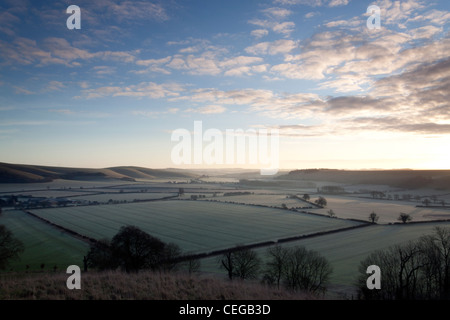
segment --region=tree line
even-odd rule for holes
[[[392,246],[385,250],[379,250],[375,251],[362,261],[359,268],[360,273],[359,284],[359,290],[360,298],[365,299],[396,300],[411,300],[418,299],[423,300],[450,299],[450,228],[436,227],[433,234],[423,236],[417,240]],[[366,282],[367,277],[366,268],[370,265],[376,265],[380,267],[381,273],[381,290],[371,290],[367,289]]]

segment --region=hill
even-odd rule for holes
[[[313,181],[323,181],[347,184],[372,184],[387,185],[394,187],[412,189],[425,187],[446,190],[450,189],[450,170],[347,170],[325,169],[306,169],[304,170],[294,170],[285,175],[280,175],[277,179],[284,180]]]
[[[82,300],[278,300],[310,300],[315,298],[310,294],[298,292],[294,293],[281,289],[271,288],[258,283],[235,281],[231,282],[222,278],[214,278],[196,275],[165,273],[146,271],[128,274],[116,271],[104,272],[90,272],[81,274],[82,290],[68,290],[66,286],[67,274],[63,271],[53,273],[0,274],[0,300],[65,300],[69,299]]]
[[[16,164],[0,163],[0,183],[21,183],[44,182],[49,182],[56,179],[77,180],[121,179],[119,180],[133,181],[137,179],[180,178],[187,179],[197,177],[197,175],[188,171],[184,172],[179,170],[163,169],[153,169],[138,167],[115,167],[98,169],[84,168],[54,167],[49,166],[29,165]]]

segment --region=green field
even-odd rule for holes
[[[296,241],[283,243],[282,246],[288,247],[297,246],[304,246],[308,249],[317,251],[329,260],[333,267],[333,273],[330,280],[332,284],[337,285],[349,286],[353,285],[358,272],[359,263],[372,252],[379,249],[385,249],[392,245],[404,243],[410,240],[415,240],[426,234],[431,234],[436,226],[450,227],[450,222],[437,223],[430,223],[402,225],[373,225],[366,227],[330,234],[300,240]],[[226,274],[218,268],[217,257],[202,259],[202,270],[206,272],[220,273]],[[264,258],[267,248],[256,249],[260,257]]]
[[[330,218],[293,212],[287,210],[213,202],[172,200],[174,201],[162,201],[113,205],[89,206],[32,210],[35,214],[84,235],[98,239],[113,237],[123,225],[136,225],[146,232],[160,238],[164,241],[178,244],[184,251],[199,252],[204,252],[231,247],[240,244],[247,244],[268,241],[272,241],[282,238],[315,233],[358,225],[358,222]]]
[[[0,218],[0,224],[5,225],[9,230],[13,232],[14,236],[24,243],[25,249],[19,260],[15,261],[11,263],[11,268],[17,271],[25,271],[25,265],[29,265],[31,270],[41,270],[40,264],[44,263],[46,270],[52,270],[56,264],[59,270],[67,268],[68,265],[74,264],[82,266],[83,261],[83,257],[87,252],[89,247],[86,243],[76,239],[56,229],[21,211],[5,211]]]

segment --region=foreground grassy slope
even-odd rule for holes
[[[63,272],[57,273],[13,274],[0,274],[0,300],[13,299],[31,299],[60,300],[64,299],[89,300],[275,300],[279,299],[286,300],[298,300],[315,299],[310,294],[300,293],[293,293],[268,287],[255,283],[242,282],[236,281],[230,282],[223,279],[199,277],[182,274],[170,274],[147,272],[141,272],[137,274],[128,274],[117,272],[110,272],[98,273],[94,272],[82,273],[81,278],[82,284],[80,290],[67,290],[66,283],[68,275]]]
[[[184,251],[199,252],[205,252],[232,247],[239,244],[248,244],[267,241],[274,241],[283,238],[333,230],[361,224],[354,221],[335,219],[320,216],[304,214],[280,209],[200,201],[175,201],[162,201],[126,204],[47,209],[31,210],[37,215],[86,236],[98,239],[105,238],[112,238],[123,225],[136,225],[144,231],[157,237],[166,242],[172,242],[178,244]]]
[[[4,225],[13,232],[14,236],[23,242],[25,250],[20,257],[20,260],[11,262],[11,269],[18,271],[26,271],[26,265],[29,265],[29,270],[40,270],[43,262],[45,265],[45,270],[52,270],[55,264],[59,270],[68,268],[67,266],[73,264],[82,265],[83,257],[89,248],[87,244],[55,229],[48,225],[20,211],[5,211],[0,218],[0,224]]]

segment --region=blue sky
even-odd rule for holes
[[[6,1],[0,3],[0,162],[86,167],[105,167],[121,165],[133,165],[157,168],[176,167],[171,158],[171,151],[175,144],[170,134],[179,127],[193,131],[194,121],[203,121],[203,128],[228,129],[278,129],[280,136],[280,168],[450,168],[450,107],[448,99],[450,88],[450,6],[448,1],[397,1],[315,0],[229,1],[219,0],[197,1],[176,0],[162,1]],[[68,30],[66,8],[73,3],[81,8],[81,29]],[[373,3],[380,8],[381,29],[368,29],[366,9]]]

